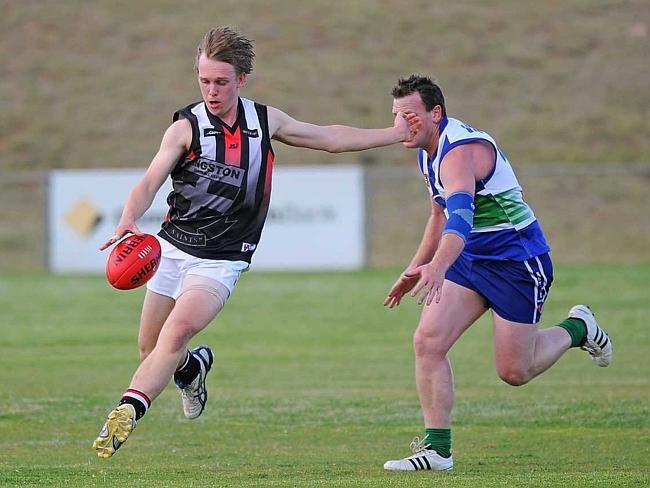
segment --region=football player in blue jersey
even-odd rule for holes
[[[534,213],[523,199],[523,192],[507,159],[490,135],[447,115],[442,90],[429,78],[418,74],[399,80],[393,91],[393,112],[416,115],[421,124],[418,133],[402,145],[417,150],[419,164],[431,196],[431,211],[421,242],[410,263],[388,292],[384,305],[391,308],[398,306],[404,295],[410,292],[424,308],[413,338],[416,367],[416,384],[424,419],[424,437],[411,443],[412,455],[402,459],[387,461],[383,468],[390,470],[449,470],[453,468],[451,449],[451,413],[454,400],[454,382],[448,352],[463,333],[489,309],[492,316],[496,369],[501,379],[511,385],[523,385],[548,369],[570,348],[578,347],[586,350],[597,366],[608,366],[612,357],[611,341],[586,305],[576,305],[569,310],[567,319],[555,326],[541,329],[538,325],[553,277],[550,249]]]

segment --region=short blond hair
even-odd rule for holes
[[[198,46],[195,64],[195,69],[198,73],[198,64],[200,56],[203,54],[209,59],[220,61],[233,65],[238,75],[244,73],[248,74],[252,72],[253,66],[253,60],[255,55],[253,49],[253,41],[247,38],[228,26],[211,28],[205,35]]]

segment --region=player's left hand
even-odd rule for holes
[[[440,302],[442,287],[445,276],[445,271],[440,269],[433,263],[430,263],[420,266],[410,271],[405,273],[405,277],[412,277],[419,276],[419,279],[412,291],[411,295],[417,299],[417,303],[421,305],[426,302],[427,307],[435,300],[436,304]]]

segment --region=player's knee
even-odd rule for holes
[[[160,336],[156,347],[162,347],[167,353],[176,353],[182,350],[186,349],[187,345],[193,336],[200,330],[191,323],[178,320],[171,324],[166,332]]]
[[[497,371],[500,378],[502,380],[506,383],[512,386],[521,386],[529,382],[532,377],[528,372],[522,369],[514,368],[502,368]]]
[[[139,343],[138,345],[139,351],[140,361],[142,361],[147,358],[153,349],[153,346],[147,343]]]
[[[148,357],[154,349],[157,343],[158,335],[151,334],[147,333],[141,333],[138,338],[138,350],[141,362]]]
[[[433,335],[424,333],[419,329],[417,329],[413,337],[413,346],[416,357],[423,358],[444,358],[448,352],[445,348],[441,347],[441,342]]]

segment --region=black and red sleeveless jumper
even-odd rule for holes
[[[171,173],[173,188],[167,199],[169,214],[158,235],[186,253],[200,258],[220,260],[241,260],[249,262],[259,241],[269,208],[274,153],[272,148],[268,125],[267,106],[239,97],[237,119],[231,128],[218,117],[210,113],[204,102],[197,102],[175,112],[173,119],[186,118],[192,125],[192,146],[179,160]]]

